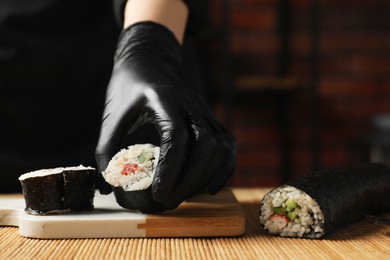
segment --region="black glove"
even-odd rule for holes
[[[181,48],[172,32],[163,26],[152,22],[143,22],[131,26],[122,32],[119,40],[112,77],[107,90],[105,111],[99,141],[96,152],[99,173],[104,170],[112,156],[122,148],[128,146],[122,142],[126,137],[145,124],[150,124],[155,127],[160,137],[160,155],[151,190],[152,200],[167,209],[172,209],[191,196],[202,191],[207,191],[212,194],[218,192],[226,183],[233,172],[235,166],[236,146],[234,138],[215,119],[205,101],[185,86],[180,77],[181,59]],[[112,190],[100,175],[99,189],[101,193],[108,194]]]

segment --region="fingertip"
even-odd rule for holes
[[[103,185],[99,186],[99,193],[103,195],[107,195],[111,193],[112,192],[112,188],[108,183],[107,185]]]
[[[101,195],[102,194],[106,195],[111,193],[112,192],[112,188],[110,184],[106,182],[104,178],[101,173],[102,172],[98,172],[96,175],[96,179],[95,184],[96,182],[96,187],[99,191]]]
[[[106,182],[102,174],[103,172],[106,168],[112,156],[111,154],[107,152],[107,149],[102,149],[101,146],[96,148],[95,155],[95,159],[97,163],[97,177],[96,184],[100,194],[106,195],[111,193],[112,192],[112,188],[110,184]]]

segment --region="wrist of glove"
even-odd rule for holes
[[[112,76],[106,95],[106,103],[99,142],[97,147],[96,154],[100,172],[104,170],[112,156],[122,148],[126,146],[123,142],[125,136],[130,135],[142,126],[149,124],[155,127],[160,137],[160,154],[151,189],[151,200],[160,205],[165,209],[172,209],[191,196],[202,191],[216,193],[224,186],[234,170],[236,153],[235,140],[221,125],[214,117],[205,101],[185,86],[181,79],[180,71],[181,65],[181,48],[174,36],[168,29],[161,25],[151,22],[143,22],[131,26],[123,31],[119,39]],[[102,193],[107,193],[111,190],[100,176],[100,182],[99,186]]]
[[[188,7],[190,11],[186,30],[190,35],[195,36],[204,34],[204,31],[207,30],[209,23],[208,15],[207,15],[210,10],[209,6],[209,2],[205,0],[182,0]],[[124,13],[126,4],[128,0],[113,0],[113,11],[115,20],[118,28],[123,28],[124,20]]]

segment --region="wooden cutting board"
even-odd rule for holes
[[[213,196],[209,195],[201,195],[193,198],[181,204],[177,209],[159,214],[143,214],[138,212],[125,210],[116,203],[113,194],[103,195],[96,193],[94,202],[95,210],[88,212],[46,216],[37,216],[26,214],[24,210],[25,204],[23,198],[0,199],[0,226],[18,226],[20,235],[25,237],[46,239],[65,238],[108,238],[131,237],[196,237],[219,236],[235,236],[242,235],[245,230],[245,219],[243,210],[230,189],[226,189]]]

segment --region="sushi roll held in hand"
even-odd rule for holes
[[[369,164],[364,166],[333,169],[319,171],[297,179],[289,181],[283,185],[272,190],[263,197],[260,208],[260,222],[269,233],[284,237],[321,238],[338,229],[353,223],[363,218],[369,214],[380,214],[390,211],[390,167],[383,164]]]
[[[160,148],[151,144],[137,144],[121,150],[111,159],[105,171],[101,172],[104,178],[112,187],[117,201],[119,205],[125,208],[133,210],[138,210],[145,213],[160,212],[164,210],[163,206],[153,200],[151,192],[151,187],[159,156]]]
[[[23,174],[19,178],[26,204],[25,212],[29,214],[38,215],[59,214],[82,211],[89,211],[95,209],[93,204],[95,188],[95,169],[91,167],[85,167],[81,165],[76,167],[61,167],[50,169],[43,169]]]

